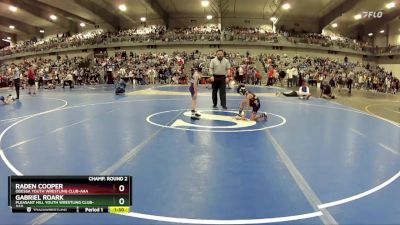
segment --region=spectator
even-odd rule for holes
[[[259,70],[255,69],[255,79],[256,77],[255,85],[261,85],[262,77],[261,72]]]
[[[286,73],[282,68],[279,72],[279,76],[280,86],[283,87],[283,83],[285,76],[286,78]]]
[[[30,65],[28,71],[27,70],[28,84],[28,94],[34,93],[33,94],[35,95],[36,93],[35,88],[36,90],[35,83],[35,73],[34,69],[32,65]]]
[[[244,71],[243,66],[239,66],[238,71],[237,69],[238,77],[236,78],[239,83],[243,83],[244,77]]]
[[[115,83],[115,94],[117,95],[121,95],[125,93],[126,83],[123,78],[118,75],[116,78]]]
[[[63,86],[64,89],[66,84],[67,83],[70,87],[70,89],[73,88],[73,77],[70,71],[69,72],[68,70],[67,75],[64,79]]]
[[[291,69],[287,69],[287,73],[286,71],[288,77],[287,82],[287,87],[292,87],[293,85],[293,68]]]
[[[298,94],[300,97],[300,99],[304,99],[308,100],[311,96],[310,91],[308,85],[306,81],[304,81],[303,80],[302,85],[299,89]]]
[[[320,98],[331,99],[335,99],[335,97],[332,93],[332,91],[331,87],[328,83],[327,81],[323,81],[321,84],[320,90],[321,88],[321,93]]]

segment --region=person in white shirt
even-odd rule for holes
[[[63,85],[63,87],[64,89],[67,82],[70,87],[70,89],[73,88],[73,80],[74,82],[73,77],[71,73],[72,72],[68,72],[68,73],[64,80]]]
[[[155,84],[156,70],[155,72],[154,68],[150,68],[148,71],[148,74],[147,74],[149,78],[150,82],[150,83],[154,85]]]
[[[129,79],[132,79],[132,82],[133,86],[136,86],[136,79],[134,79],[134,73],[133,69],[131,69],[128,74]]]
[[[391,87],[391,78],[390,80],[387,76],[385,79],[385,92],[388,93],[390,91]]]
[[[125,68],[120,68],[119,73],[120,76],[124,78],[125,76],[126,78],[126,72]]]
[[[75,69],[73,73],[73,78],[76,79],[78,77],[79,73],[77,69]]]
[[[286,72],[288,76],[287,83],[287,87],[292,87],[293,85],[293,69],[289,69],[289,67]]]
[[[14,86],[15,86],[16,94],[16,96],[17,94],[16,99],[19,99],[20,87],[20,81],[21,83],[20,76],[20,72],[18,68],[19,67],[16,67],[15,63],[12,63],[10,68],[10,72],[13,79]]]
[[[293,79],[292,83],[293,83],[297,86],[298,81],[299,77],[297,76],[299,76],[299,72],[297,68],[294,66],[293,65],[292,72]]]
[[[217,94],[219,90],[219,92],[221,105],[223,109],[227,110],[226,101],[226,76],[230,74],[230,70],[231,66],[229,60],[224,57],[224,52],[222,49],[218,49],[216,53],[216,57],[213,58],[210,63],[209,68],[209,72],[212,77],[211,76],[212,86],[212,94],[213,108],[217,108]]]
[[[360,90],[362,87],[363,89],[364,83],[364,77],[361,73],[358,77],[358,82]]]
[[[304,81],[303,80],[302,85],[299,89],[298,94],[301,99],[305,99],[308,100],[311,96],[310,91],[308,85],[306,81]]]
[[[306,81],[304,81],[303,80],[302,85],[299,89],[299,91],[280,92],[276,92],[276,96],[285,95],[283,96],[290,97],[300,97],[298,98],[308,100],[311,96],[310,91],[308,85]]]
[[[239,76],[238,77],[238,81],[239,83],[243,83],[244,73],[243,65],[239,67],[238,70]]]

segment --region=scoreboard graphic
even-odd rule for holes
[[[132,176],[9,176],[8,183],[9,190],[8,200],[8,204],[11,208],[12,212],[19,213],[49,213],[47,212],[59,213],[128,213],[132,204]]]

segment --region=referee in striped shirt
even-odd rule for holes
[[[16,67],[15,63],[12,63],[11,66],[11,70],[13,81],[15,87],[16,93],[16,99],[19,99],[20,89],[20,72],[18,68],[19,67]]]
[[[213,77],[212,90],[212,95],[213,107],[216,108],[217,106],[218,99],[217,98],[217,93],[219,89],[219,92],[222,109],[227,109],[226,104],[226,76],[229,74],[231,65],[230,64],[228,60],[224,57],[224,51],[220,49],[216,51],[217,57],[213,58],[210,63],[210,67],[209,69],[210,73]]]

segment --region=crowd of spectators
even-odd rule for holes
[[[398,53],[400,53],[400,45],[394,46],[393,46],[389,44],[387,47],[381,47],[375,46],[375,48],[373,48],[373,52],[376,54],[385,53],[393,54]]]
[[[62,49],[87,45],[101,44],[105,37],[104,33],[100,30],[95,30],[95,31],[79,33],[72,35],[68,33],[60,34],[51,36],[44,39],[40,39],[34,38],[27,41],[19,42],[13,46],[5,47],[7,48],[2,49],[2,55],[8,55],[16,53],[27,52],[37,52],[55,49]]]
[[[26,60],[16,64],[16,66],[21,73],[22,87],[25,86],[27,79],[27,71],[32,66],[36,74],[36,78],[39,88],[47,88],[50,83],[52,88],[63,85],[68,75],[72,76],[72,84],[79,85],[90,85],[102,83],[114,83],[114,79],[118,76],[130,81],[135,85],[162,83],[186,84],[188,79],[188,75],[185,71],[185,62],[189,59],[189,55],[184,52],[174,52],[170,55],[163,53],[141,53],[139,54],[131,52],[128,55],[125,51],[117,53],[113,56],[92,59],[79,57],[69,58],[66,56],[62,58],[58,56],[57,60],[36,58],[31,60]],[[9,70],[10,65],[4,63],[0,68],[0,86],[12,86],[12,75]]]
[[[205,41],[235,41],[254,42],[258,41],[276,43],[288,41],[295,44],[302,43],[312,45],[319,45],[325,47],[335,46],[341,48],[347,48],[360,51],[373,50],[366,43],[343,37],[339,37],[333,38],[329,35],[288,31],[281,31],[273,32],[272,29],[257,27],[252,28],[246,27],[227,27],[221,30],[215,25],[209,25],[168,29],[164,26],[154,25],[112,32],[106,32],[100,29],[71,35],[67,33],[55,35],[42,39],[34,38],[30,40],[19,42],[14,45],[2,49],[0,55],[9,55],[24,52],[38,52],[53,49],[61,49],[91,45],[104,45],[115,42],[145,42],[152,43],[156,42]]]
[[[319,45],[325,47],[331,47],[336,46],[340,48],[344,48],[351,49],[359,51],[366,51],[372,49],[370,45],[366,42],[357,41],[353,39],[348,38],[339,36],[335,36],[313,33],[304,33],[284,32],[280,33],[285,37],[287,41],[297,44],[297,43],[301,43],[311,45]]]
[[[257,41],[270,42],[277,43],[278,41],[279,33],[273,32],[272,30],[259,28],[254,28],[234,27],[228,27],[224,29],[223,34],[223,40],[230,41],[238,40],[239,41],[255,42]]]
[[[67,56],[63,58],[59,57],[55,60],[51,59],[34,58],[34,59],[22,61],[14,64],[18,68],[21,75],[21,87],[24,88],[27,83],[27,76],[29,68],[33,68],[35,75],[36,80],[39,88],[52,89],[58,85],[62,85],[67,76],[69,75],[73,76],[74,80],[78,80],[79,75],[85,82],[89,83],[92,75],[93,70],[90,69],[90,59],[81,57],[74,57],[70,58]],[[2,64],[0,67],[0,86],[3,87],[12,86],[13,79],[10,67],[10,64]]]
[[[170,55],[166,53],[154,53],[150,52],[146,53],[139,53],[141,54],[130,52],[129,54],[123,51],[117,53],[113,56],[100,59],[95,59],[93,67],[105,78],[105,82],[111,84],[117,75],[126,81],[130,81],[134,85],[157,84],[155,83],[166,84],[186,84],[188,80],[188,75],[185,70],[185,63],[189,60],[189,55],[185,52],[174,52]]]
[[[122,51],[116,53],[112,56],[105,56],[101,58],[87,59],[80,57],[59,57],[55,60],[37,58],[20,62],[16,65],[23,75],[22,84],[26,83],[27,72],[31,65],[35,70],[39,88],[52,88],[63,84],[67,76],[71,74],[74,85],[87,85],[103,83],[112,84],[117,76],[135,85],[152,84],[186,84],[194,71],[194,67],[201,67],[203,72],[202,82],[205,83],[210,75],[208,70],[210,61],[214,56],[215,52],[203,53],[197,50],[190,53],[185,52],[161,53],[139,53]],[[318,57],[307,57],[299,56],[289,57],[285,54],[262,54],[255,56],[248,53],[242,54],[235,52],[227,52],[225,56],[231,64],[231,70],[228,83],[232,82],[259,85],[263,84],[270,85],[278,85],[282,87],[300,86],[305,79],[311,86],[324,81],[333,88],[337,88],[340,92],[344,88],[350,92],[354,88],[379,92],[395,93],[399,92],[399,80],[393,74],[377,66],[364,65],[358,62],[350,62],[347,57],[342,60]],[[11,86],[12,78],[8,70],[10,65],[4,64],[0,66],[0,86]],[[257,68],[256,63],[263,65]]]
[[[293,86],[300,86],[305,79],[311,85],[315,85],[324,81],[328,82],[332,88],[337,88],[340,92],[344,87],[350,94],[352,88],[381,92],[392,93],[396,94],[399,90],[399,79],[389,72],[378,66],[365,65],[358,62],[350,62],[346,56],[343,61],[317,57],[303,57],[299,56],[289,57],[286,55],[281,56],[272,54],[260,54],[259,59],[262,64],[267,75],[267,85],[277,85],[290,87]]]

